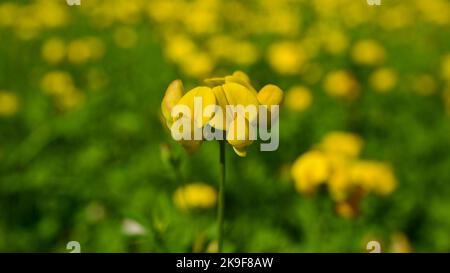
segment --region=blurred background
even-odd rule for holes
[[[382,0],[380,6],[372,6],[363,0],[81,0],[81,6],[68,6],[65,0],[1,0],[0,5],[0,252],[68,252],[65,245],[72,240],[80,242],[82,252],[213,252],[217,249],[216,232],[216,209],[219,168],[218,143],[205,141],[199,151],[191,155],[172,139],[160,115],[161,100],[171,80],[182,79],[187,89],[200,85],[205,77],[229,75],[236,70],[247,72],[257,90],[269,82],[281,86],[285,95],[280,114],[280,146],[276,152],[259,152],[259,145],[252,145],[246,158],[240,158],[227,146],[225,251],[242,252],[366,252],[366,242],[379,240],[383,252],[444,252],[450,250],[450,0]]]

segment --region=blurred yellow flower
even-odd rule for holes
[[[307,60],[307,57],[302,47],[297,44],[293,42],[280,42],[278,43],[272,44],[268,50],[267,58],[269,63],[274,70],[278,73],[284,75],[291,75],[299,73]]]
[[[327,153],[353,158],[357,157],[359,155],[363,145],[362,139],[357,135],[351,133],[335,131],[336,132],[331,132],[326,135],[322,140],[319,145],[322,150]]]
[[[175,192],[173,196],[173,200],[176,206],[181,209],[184,210],[195,208],[199,208],[204,209],[211,208],[215,206],[217,201],[217,191],[211,186],[207,184],[200,182],[195,182],[178,188]]]
[[[183,35],[171,35],[167,38],[167,42],[165,50],[166,54],[172,61],[176,62],[182,59],[186,56],[191,55],[197,50],[196,47],[195,43],[189,38]]]
[[[66,52],[66,47],[64,41],[60,38],[52,38],[48,40],[47,40],[42,47],[41,54],[42,54],[42,58],[47,62],[51,64],[55,64],[60,62],[64,59]]]
[[[385,57],[385,51],[383,47],[379,43],[374,40],[367,39],[369,40],[363,40],[359,41],[353,46],[351,54],[353,61],[358,64],[363,65],[376,65],[380,64],[384,61]]]
[[[324,82],[324,88],[327,93],[332,96],[335,97],[350,99],[354,99],[358,96],[360,87],[354,76],[347,71],[343,70],[336,70],[338,71],[333,71],[326,75]]]
[[[370,75],[369,82],[374,90],[382,93],[387,92],[391,90],[396,86],[397,82],[397,76],[396,72],[392,69],[388,68],[382,68],[377,70]]]
[[[314,193],[317,187],[321,184],[325,183],[329,176],[331,170],[330,165],[328,159],[325,154],[319,151],[314,151],[314,150],[305,153],[298,158],[292,165],[291,174],[293,178],[295,183],[295,187],[299,193],[310,194]]]
[[[53,97],[58,107],[62,110],[72,110],[79,106],[83,102],[85,97],[84,94],[75,87],[72,76],[68,73],[63,71],[56,70],[47,73],[43,77],[41,81],[41,89],[46,93]]]
[[[84,93],[76,89],[73,89],[61,95],[55,97],[55,102],[56,100],[57,105],[61,110],[66,111],[72,110],[76,108],[81,105],[82,102],[84,101],[85,97]]]
[[[286,92],[285,105],[286,107],[291,110],[300,112],[305,110],[312,104],[313,98],[311,92],[307,87],[303,86],[295,86],[291,88]]]
[[[17,13],[19,12],[19,8],[15,3],[9,2],[5,2],[0,4],[0,26],[7,27],[8,27],[14,24],[15,20],[17,17]]]
[[[326,28],[321,34],[321,37],[324,48],[326,51],[332,54],[337,55],[342,53],[347,49],[348,45],[348,39],[345,34],[345,33],[339,30],[331,29]]]
[[[181,68],[186,75],[196,78],[208,77],[214,68],[214,63],[211,57],[204,53],[194,53],[183,57],[180,61]]]
[[[390,166],[383,162],[362,160],[357,162],[352,165],[350,170],[351,176],[353,183],[357,183],[363,187],[366,191],[372,191],[381,195],[387,195],[391,193],[395,190],[397,183],[396,179],[394,175]]]
[[[136,31],[133,28],[129,27],[124,27],[122,26],[117,29],[114,33],[114,39],[115,43],[118,47],[125,48],[131,48],[135,46],[138,38]]]
[[[389,9],[384,9],[379,12],[381,12],[378,20],[376,21],[385,29],[390,30],[394,30],[404,28],[410,26],[414,21],[414,13],[413,8],[407,5],[397,5],[395,6],[390,6]]]
[[[12,92],[0,90],[0,117],[7,117],[12,116],[18,112],[19,110],[19,100],[16,94],[12,93]]]
[[[101,58],[104,54],[105,49],[103,42],[99,38],[93,37],[88,37],[86,38],[78,39],[73,41],[68,44],[67,51],[67,57],[70,62],[76,64],[82,64],[88,61],[97,59]]]
[[[69,73],[62,71],[51,71],[44,75],[41,81],[41,89],[45,92],[52,95],[61,95],[68,92],[72,91],[74,89],[74,85],[72,77]]]
[[[325,185],[331,198],[335,204],[335,210],[337,214],[345,218],[353,218],[359,214],[359,205],[363,197],[372,192],[383,196],[392,193],[396,187],[397,182],[393,172],[389,165],[383,162],[363,160],[357,158],[360,153],[363,143],[362,139],[357,135],[350,133],[336,131],[326,135],[319,144],[315,145],[313,149],[300,156],[293,164],[291,170],[291,175],[295,183],[295,187],[298,192],[302,194],[311,194],[315,192],[319,185]]]

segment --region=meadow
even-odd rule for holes
[[[217,216],[220,166],[219,146],[216,141],[205,141],[193,150],[172,139],[161,107],[168,85],[180,78],[186,91],[205,84],[204,79],[234,74],[249,78],[256,92],[268,84],[279,86],[283,95],[279,116],[279,147],[275,152],[260,151],[258,142],[246,147],[246,156],[234,145],[225,145],[226,171],[223,251],[228,252],[366,252],[367,241],[379,241],[383,252],[450,252],[450,0],[382,0],[380,5],[370,5],[364,0],[83,0],[80,6],[70,6],[63,0],[5,0],[0,2],[0,252],[67,252],[66,243],[78,240],[82,252],[214,252],[218,251]]]

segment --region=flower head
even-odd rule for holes
[[[246,156],[246,149],[254,140],[251,129],[255,126],[263,126],[258,121],[260,107],[267,109],[269,121],[277,115],[271,113],[272,106],[280,104],[283,98],[283,91],[275,85],[266,85],[258,93],[252,85],[249,78],[244,72],[237,71],[229,76],[205,79],[205,86],[198,86],[185,93],[180,79],[172,82],[166,91],[161,106],[162,113],[168,127],[171,128],[172,134],[187,136],[179,138],[182,145],[189,151],[195,151],[200,145],[204,137],[194,138],[198,134],[202,134],[204,129],[209,129],[223,136],[239,156]],[[173,111],[175,106],[184,111]],[[198,110],[197,105],[201,106]]]

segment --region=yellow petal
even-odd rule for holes
[[[239,71],[235,71],[232,75],[241,79],[246,82],[250,84],[251,82],[249,77],[245,72],[241,71],[237,70]]]
[[[228,104],[228,102],[222,86],[217,86],[212,89],[217,101],[218,105],[222,111],[222,115],[216,115],[211,119],[209,123],[212,127],[216,129],[225,131],[227,127],[226,108]],[[228,113],[229,117],[228,120],[232,120],[233,117],[231,113]]]
[[[235,106],[240,105],[245,107],[253,105],[256,109],[256,113],[250,113],[246,112],[245,116],[251,123],[257,118],[257,111],[259,103],[256,95],[247,88],[240,84],[232,82],[223,84],[223,88],[229,105]]]
[[[278,105],[282,102],[283,96],[283,91],[277,86],[271,84],[264,86],[259,92],[257,96],[257,97],[260,104],[270,106],[274,105]]]
[[[204,80],[204,81],[208,86],[213,87],[224,84],[225,82],[225,78],[223,77],[217,77],[213,78],[209,78]]]
[[[248,89],[255,95],[257,95],[257,92],[253,86],[252,86],[249,78],[244,72],[240,71],[236,71],[230,76],[226,76],[225,79],[225,83],[237,83],[241,85],[242,85]]]
[[[238,156],[242,157],[246,157],[247,155],[247,151],[244,149],[239,149],[233,146],[233,149]]]
[[[250,139],[249,124],[248,120],[247,120],[242,117],[240,118],[236,116],[228,131],[227,132],[227,139],[228,143],[232,145],[235,148],[241,151],[246,147],[252,144],[253,140]],[[244,122],[243,124],[241,121],[242,119]]]
[[[194,119],[195,125],[199,128],[203,127],[212,118],[213,114],[207,116],[203,116],[204,111],[207,106],[216,104],[216,100],[212,89],[208,87],[201,86],[193,89],[189,91],[182,97],[178,103],[180,105],[185,105],[191,110],[189,118]],[[198,109],[194,109],[195,103],[195,98],[201,99],[202,107]],[[202,111],[194,114],[194,110]]]
[[[164,95],[161,105],[161,110],[164,117],[169,126],[170,125],[172,121],[171,113],[172,107],[178,103],[178,102],[182,97],[184,93],[184,90],[183,85],[181,80],[174,80],[168,87]]]

